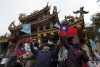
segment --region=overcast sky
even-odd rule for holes
[[[52,11],[53,6],[57,6],[58,11],[61,10],[58,16],[59,16],[60,21],[61,21],[63,20],[65,15],[67,16],[68,15],[74,15],[75,17],[75,14],[73,14],[73,11],[79,10],[80,7],[84,6],[84,10],[89,11],[89,14],[86,14],[85,17],[85,21],[88,26],[91,22],[90,19],[91,15],[92,15],[97,12],[100,11],[100,9],[99,11],[100,7],[99,5],[100,3],[98,3],[97,4],[97,0],[0,0],[0,35],[2,35],[6,33],[7,31],[9,34],[8,28],[9,24],[13,21],[15,21],[16,26],[19,22],[18,17],[20,13],[24,13],[29,14],[34,11],[37,10],[39,10],[46,6],[46,5],[48,1],[50,6],[51,4],[51,13]]]

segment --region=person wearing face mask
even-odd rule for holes
[[[59,48],[58,46],[55,51],[51,52],[49,47],[48,43],[47,43],[42,44],[42,46],[41,50],[35,50],[33,46],[33,44],[34,43],[30,42],[30,47],[31,51],[35,56],[36,54],[36,60],[35,67],[51,67],[52,57],[54,57],[58,54]]]
[[[53,41],[52,40],[48,40],[48,44],[53,45]]]
[[[68,54],[67,58],[65,62],[65,67],[82,67],[82,63],[87,63],[89,59],[89,57],[87,55],[86,51],[82,49],[82,47],[80,45],[80,39],[79,38],[75,36],[72,40],[71,45],[67,42],[67,37],[62,36],[61,38],[60,36],[60,40],[63,46],[68,50]]]
[[[51,52],[55,50],[55,46],[52,39],[48,39],[48,44],[50,48],[50,50]]]
[[[48,43],[50,50],[50,52],[54,52],[56,50],[57,46],[56,42],[55,44],[54,41],[52,39],[48,39]],[[57,52],[55,56],[52,56],[52,58],[51,67],[57,67],[58,61],[58,54]],[[59,51],[58,50],[58,52],[59,52]]]

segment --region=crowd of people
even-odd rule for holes
[[[28,42],[23,45],[19,45],[15,52],[16,54],[9,59],[11,60],[7,60],[9,61],[3,66],[6,67],[98,67],[96,66],[100,67],[99,61],[100,63],[100,57],[99,53],[95,52],[94,53],[94,57],[92,57],[89,55],[88,55],[86,51],[82,48],[81,43],[79,38],[75,36],[75,38],[74,36],[71,40],[67,40],[70,38],[62,36],[61,35],[60,39],[59,39],[55,42],[54,43],[52,39],[48,39],[48,41],[40,45],[38,42],[39,41],[33,40],[31,38],[30,42]],[[2,67],[1,65],[0,67]]]

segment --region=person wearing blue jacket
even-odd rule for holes
[[[31,51],[35,56],[36,54],[36,60],[35,67],[51,67],[52,57],[54,57],[58,54],[59,50],[59,47],[57,47],[55,51],[51,52],[50,53],[50,49],[48,43],[43,44],[43,46],[41,50],[35,50],[33,46],[33,43],[31,41],[30,46]]]

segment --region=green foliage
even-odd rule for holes
[[[100,13],[97,13],[91,16],[91,21],[93,22],[93,26],[94,24],[97,29],[98,29],[99,26],[100,28]]]
[[[92,15],[90,20],[93,22],[92,25],[92,27],[88,28],[88,36],[91,38],[96,38],[94,37],[98,34],[98,30],[100,27],[100,13],[96,13]]]

